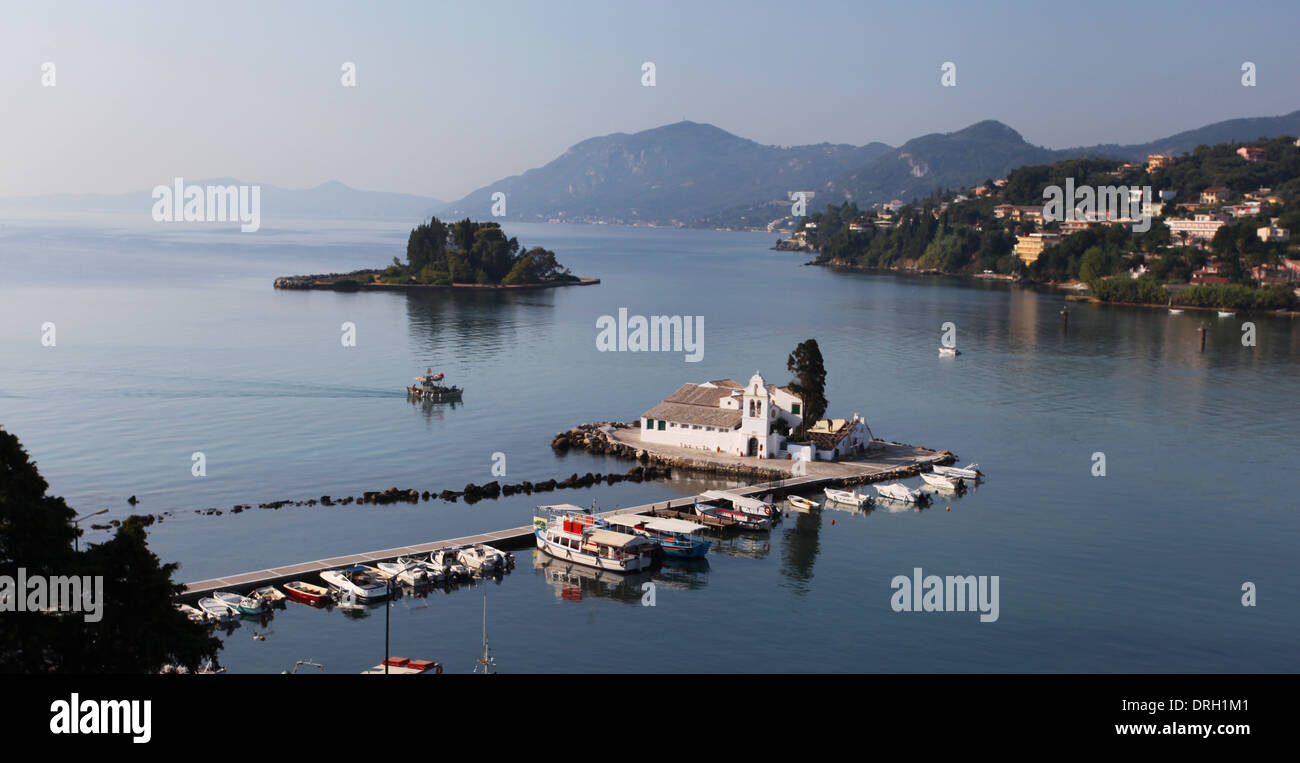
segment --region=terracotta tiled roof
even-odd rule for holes
[[[732,429],[740,424],[743,413],[739,410],[722,408],[665,401],[644,413],[643,418],[696,425],[721,427],[725,429]]]

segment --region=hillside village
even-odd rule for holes
[[[1293,307],[1300,292],[1300,248],[1290,235],[1300,224],[1300,139],[1285,137],[1238,144],[1202,146],[1184,155],[1150,154],[1144,163],[1089,158],[1018,168],[1004,177],[958,191],[941,191],[911,203],[895,200],[860,209],[851,201],[805,217],[791,238],[778,242],[778,248],[815,252],[817,264],[861,269],[956,274],[1034,282],[1091,292],[1098,300],[1277,309]],[[1082,210],[1063,219],[1045,212],[1045,188],[1066,186],[1110,188],[1125,194],[1129,215],[1112,210]]]

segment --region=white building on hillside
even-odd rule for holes
[[[872,438],[864,419],[821,421],[810,430],[810,443],[787,449],[787,434],[802,423],[802,399],[788,388],[767,384],[757,370],[745,386],[731,379],[685,384],[662,402],[644,413],[641,418],[641,440],[645,442],[709,451],[718,454],[764,458],[801,458],[823,460],[847,456],[865,450]]]

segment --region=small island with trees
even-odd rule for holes
[[[555,253],[542,247],[525,248],[515,237],[507,238],[499,223],[473,221],[469,219],[448,223],[434,217],[412,230],[408,239],[406,264],[395,256],[391,265],[383,269],[366,269],[345,273],[280,277],[273,282],[276,289],[320,289],[342,291],[355,291],[365,289],[498,288],[524,289],[597,284],[599,279],[578,277],[557,262]]]

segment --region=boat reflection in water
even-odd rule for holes
[[[750,533],[734,532],[723,534],[719,536],[715,535],[712,548],[713,553],[725,556],[759,559],[766,558],[770,550],[770,538],[769,534],[755,535]]]
[[[701,557],[665,557],[654,577],[655,586],[668,590],[694,590],[703,588],[707,584],[710,567],[708,559]]]
[[[585,597],[604,598],[631,604],[640,604],[644,594],[643,585],[651,581],[652,575],[647,571],[625,573],[598,569],[555,558],[539,549],[532,549],[533,570],[555,589],[557,598],[569,601],[580,601]]]

